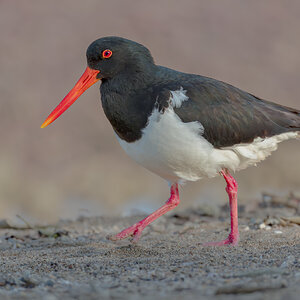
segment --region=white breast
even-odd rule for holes
[[[199,122],[183,123],[175,113],[172,106],[171,106],[162,113],[155,109],[150,116],[146,127],[143,131],[142,138],[135,142],[129,143],[117,137],[120,144],[127,154],[134,160],[146,168],[164,178],[170,182],[185,181],[195,181],[203,177],[215,177],[223,168],[227,168],[232,171],[243,169],[264,159],[273,151],[277,149],[277,143],[287,139],[297,137],[298,132],[290,132],[264,139],[258,138],[254,140],[252,144],[241,144],[221,149],[215,149],[202,135],[205,129]]]

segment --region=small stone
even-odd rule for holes
[[[261,223],[260,225],[259,223],[259,229],[265,229],[266,227],[265,223]]]
[[[27,277],[21,277],[20,280],[22,282],[22,286],[26,288],[34,288],[37,284],[37,282],[31,278],[26,276]]]
[[[5,286],[7,283],[6,279],[5,279],[1,277],[0,278],[0,287]]]
[[[46,286],[53,287],[54,286],[54,282],[51,280],[47,280],[45,283]]]

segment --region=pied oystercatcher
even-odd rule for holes
[[[195,181],[205,177],[213,177],[219,174],[223,176],[227,184],[226,190],[229,197],[231,220],[231,232],[225,240],[206,244],[215,246],[227,244],[236,245],[238,241],[237,184],[230,172],[240,170],[263,160],[275,150],[279,142],[300,136],[300,111],[263,100],[224,82],[198,75],[182,73],[168,68],[156,65],[149,50],[141,44],[119,37],[104,37],[93,42],[87,49],[87,67],[84,73],[74,87],[48,117],[41,127],[46,127],[64,112],[81,94],[98,80],[102,81],[100,88],[102,107],[115,132],[120,145],[131,158],[149,170],[157,174],[169,182],[171,195],[167,202],[159,209],[144,219],[110,238],[112,240],[118,240],[133,236],[133,241],[137,241],[145,227],[157,218],[176,207],[179,203],[178,184],[185,181]]]

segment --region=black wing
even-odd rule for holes
[[[196,75],[177,73],[178,76],[176,85],[178,89],[181,85],[190,99],[182,103],[181,108],[173,108],[183,122],[199,121],[204,126],[204,137],[216,147],[220,148],[242,143],[249,143],[258,137],[264,138],[291,131],[300,131],[300,111],[260,99],[248,93],[223,82],[213,79]]]

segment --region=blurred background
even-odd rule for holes
[[[183,1],[161,0],[142,0],[112,1],[90,0],[81,1],[65,0],[56,1],[36,0],[19,1],[13,0],[1,0],[0,5],[0,179],[0,218],[13,218],[18,214],[36,221],[53,222],[60,218],[75,218],[79,215],[127,214],[136,210],[149,212],[165,202],[169,195],[168,185],[164,181],[130,160],[118,145],[110,125],[103,113],[100,102],[99,86],[93,86],[60,118],[53,124],[45,129],[40,129],[40,125],[52,110],[73,86],[86,67],[85,52],[88,45],[97,38],[110,35],[117,35],[140,42],[150,49],[157,63],[186,72],[196,73],[222,80],[265,99],[300,109],[300,1],[262,0],[244,1],[240,0],[214,1],[187,0]],[[236,174],[240,189],[240,203],[253,203],[259,199],[263,191],[286,194],[292,191],[300,193],[300,143],[294,140],[281,144],[278,151],[258,166],[249,168]],[[209,202],[227,203],[224,181],[221,177],[187,184],[181,190],[181,204],[178,209]]]

